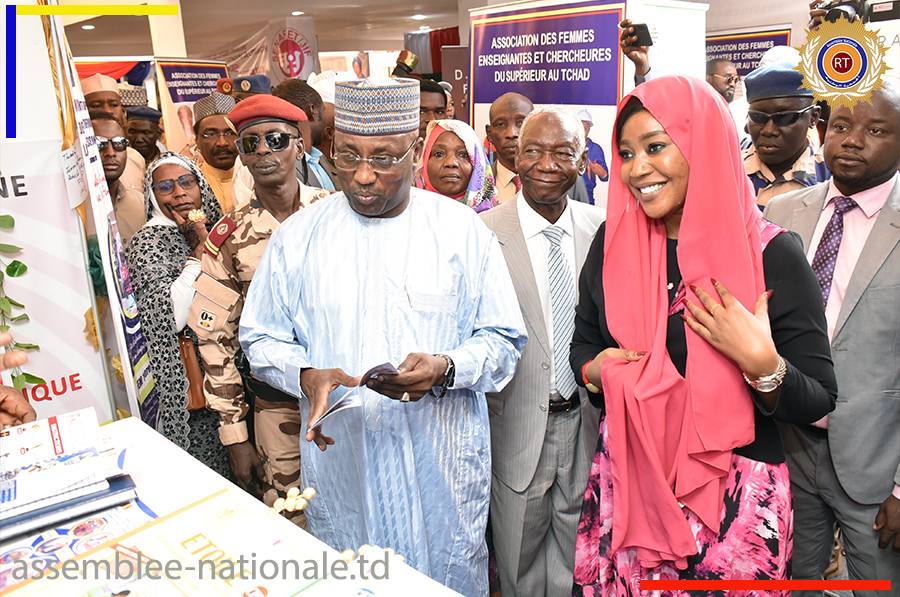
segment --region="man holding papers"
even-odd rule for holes
[[[330,417],[320,429],[308,431],[302,447],[302,476],[320,495],[306,511],[310,532],[338,550],[370,543],[393,548],[417,569],[464,595],[487,594],[487,553],[484,539],[489,501],[490,457],[486,392],[501,390],[509,381],[526,340],[525,328],[497,239],[465,205],[411,186],[419,152],[419,83],[400,79],[381,82],[362,80],[336,84],[334,159],[343,192],[323,199],[286,220],[272,238],[254,278],[243,313],[240,340],[256,378],[299,397],[309,425],[328,409],[328,394],[341,386],[357,386],[361,374],[380,362],[397,364],[398,373],[381,373],[357,389],[361,405]]]

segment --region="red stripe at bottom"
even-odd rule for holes
[[[891,580],[640,580],[640,590],[682,590],[689,591],[732,590],[855,590],[891,591]]]

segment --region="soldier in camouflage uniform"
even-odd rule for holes
[[[254,175],[255,186],[250,203],[221,219],[209,234],[202,260],[202,273],[195,284],[196,293],[188,324],[198,334],[200,355],[205,365],[204,391],[208,407],[220,415],[219,437],[229,451],[229,460],[239,484],[246,490],[260,497],[270,506],[289,489],[300,485],[300,416],[297,398],[275,389],[251,377],[247,368],[242,371],[243,358],[238,338],[241,311],[251,281],[271,235],[281,222],[302,207],[330,193],[302,185],[296,178],[293,166],[302,147],[296,122],[305,119],[304,113],[290,104],[271,96],[260,96],[243,101],[229,116],[238,130],[242,159]],[[279,150],[271,147],[267,138],[274,132],[293,136],[288,146]],[[246,423],[251,400],[253,411],[253,442]],[[301,511],[289,515],[297,525],[306,526]],[[248,144],[241,145],[243,137],[256,138]]]

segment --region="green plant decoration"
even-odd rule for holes
[[[24,310],[25,306],[8,295],[5,286],[6,277],[13,278],[20,277],[28,271],[27,264],[17,259],[8,262],[0,256],[0,311],[0,332],[9,332],[12,325],[24,323],[29,321],[29,316]],[[21,392],[29,384],[37,385],[46,383],[44,379],[25,371],[21,367],[17,367],[12,370],[12,378],[14,387]],[[19,342],[14,340],[10,346],[4,348],[4,351],[13,350],[31,351],[41,349],[37,344]],[[12,230],[16,224],[12,215],[0,215],[0,230]],[[0,243],[0,255],[17,255],[22,248],[11,244]],[[21,311],[14,315],[14,310]]]

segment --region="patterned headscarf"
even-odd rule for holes
[[[429,122],[426,132],[424,151],[421,165],[416,177],[416,186],[433,192],[438,192],[428,178],[427,164],[432,147],[438,138],[445,132],[450,132],[456,135],[464,144],[473,168],[466,192],[459,196],[453,198],[465,203],[477,212],[481,212],[496,206],[496,190],[493,172],[481,142],[475,132],[469,125],[457,120],[437,120]]]
[[[201,208],[207,217],[206,226],[207,230],[211,230],[212,225],[216,223],[223,215],[217,199],[206,179],[197,165],[186,157],[172,152],[167,152],[162,154],[147,167],[145,174],[144,187],[147,222],[145,226],[155,225],[160,226],[176,226],[175,222],[163,213],[158,203],[152,188],[153,180],[153,174],[160,166],[170,164],[179,166],[187,170],[197,178],[201,196]]]
[[[126,257],[141,320],[141,329],[145,338],[159,396],[159,405],[156,421],[149,421],[164,436],[222,474],[227,474],[227,459],[214,434],[215,420],[211,425],[206,411],[189,414],[187,407],[188,383],[181,356],[177,334],[171,291],[172,284],[180,275],[192,250],[181,229],[162,212],[151,188],[153,172],[162,165],[173,164],[182,167],[196,176],[200,187],[202,209],[207,216],[206,227],[208,231],[222,216],[218,201],[198,167],[182,155],[166,152],[148,166],[145,176],[145,203],[148,221],[130,240],[126,248]]]

